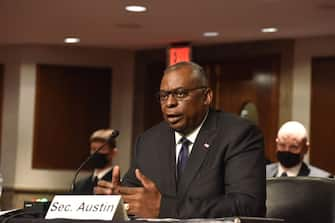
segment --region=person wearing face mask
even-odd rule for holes
[[[304,155],[308,152],[309,146],[309,142],[306,129],[302,124],[296,121],[290,121],[283,124],[279,130],[277,136],[276,140],[277,148],[277,163],[270,164],[266,166],[266,173],[267,177],[289,177],[302,176],[325,177],[333,177],[331,173],[316,167],[307,164],[303,161]]]
[[[75,186],[74,194],[78,194],[89,195],[94,194],[94,188],[99,180],[103,180],[110,181],[112,178],[112,173],[113,169],[112,160],[115,156],[117,152],[116,143],[114,139],[106,145],[97,153],[93,155],[93,156],[86,165],[93,170],[93,174],[77,182]],[[112,129],[101,129],[96,131],[91,135],[90,140],[90,152],[91,154],[103,145],[109,138],[113,131]]]

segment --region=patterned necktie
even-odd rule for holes
[[[181,149],[178,156],[177,169],[177,179],[179,179],[186,166],[188,160],[189,152],[188,147],[190,143],[190,142],[187,138],[183,137],[180,141],[181,145],[182,143]]]

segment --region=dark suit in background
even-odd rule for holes
[[[266,190],[263,139],[261,132],[249,122],[230,114],[210,110],[207,118],[199,132],[194,145],[185,170],[178,182],[176,182],[175,137],[173,129],[168,126],[165,121],[147,131],[137,139],[132,166],[123,179],[122,184],[129,186],[142,186],[133,173],[136,168],[140,169],[144,175],[150,178],[157,186],[162,195],[159,217],[189,218],[206,217],[243,216],[264,216],[265,210]]]
[[[73,185],[72,192],[73,194],[90,195],[94,194],[93,188],[97,185],[98,178],[93,176],[95,175],[99,176],[99,180],[111,181],[113,168],[112,159],[116,154],[117,150],[115,138],[118,134],[117,132],[116,136],[112,137],[116,130],[112,129],[98,129],[92,133],[89,140],[90,144],[90,154],[88,160],[84,161],[86,167],[90,168],[93,174],[77,182]]]
[[[98,181],[93,179],[93,175],[89,175],[91,176],[85,178],[81,180],[76,183],[74,188],[73,194],[88,195],[93,195],[93,189],[96,185],[97,182]],[[111,181],[112,177],[112,170],[110,170],[100,179],[102,180]]]

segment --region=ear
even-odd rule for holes
[[[115,148],[111,149],[108,156],[111,158],[114,158],[117,154],[118,150],[117,147],[113,147]]]
[[[277,135],[277,138],[275,140],[276,144],[275,145],[275,152],[277,152],[281,150],[277,148],[279,148],[278,143],[279,143],[279,139]]]
[[[204,104],[210,106],[213,100],[213,92],[211,88],[210,88],[206,89],[206,91],[204,100]]]
[[[117,147],[115,147],[112,149],[112,153],[114,157],[116,155],[118,151]]]
[[[310,147],[310,145],[308,141],[306,140],[305,144],[304,142],[303,153],[305,155],[307,153]]]

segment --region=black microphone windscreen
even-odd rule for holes
[[[115,129],[114,129],[110,137],[111,138],[115,138],[119,135],[119,131]]]
[[[114,129],[112,133],[107,140],[107,143],[110,144],[114,144],[115,142],[115,138],[119,135],[119,131]]]

